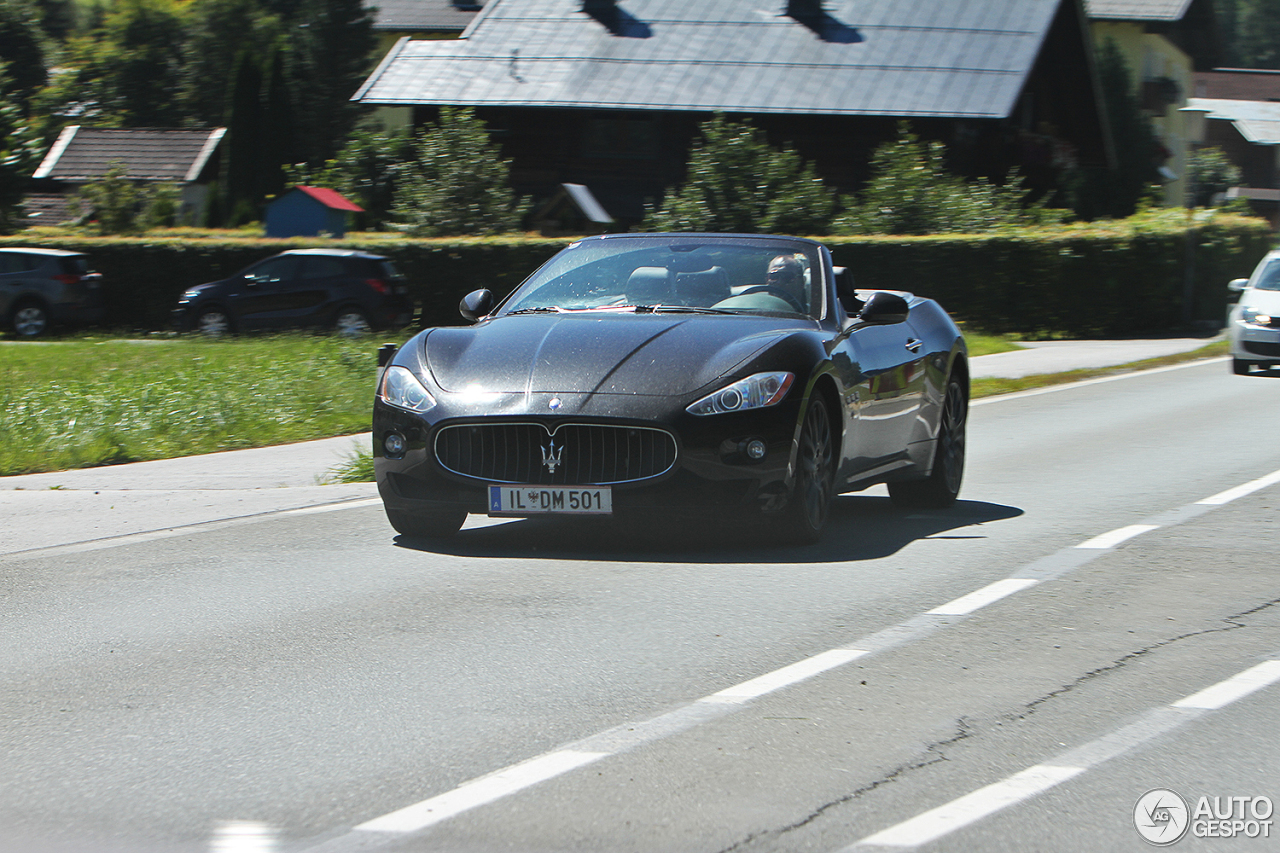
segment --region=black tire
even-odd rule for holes
[[[797,453],[795,482],[791,496],[779,519],[779,538],[790,544],[810,544],[818,541],[827,520],[834,495],[835,457],[832,429],[827,407],[821,396],[815,390],[804,416]]]
[[[955,503],[961,487],[964,469],[968,400],[965,390],[957,379],[951,378],[948,383],[940,421],[932,469],[928,479],[892,483],[888,486],[891,498],[899,506],[913,508],[945,508]]]
[[[18,304],[11,315],[11,327],[17,336],[23,338],[35,338],[45,333],[49,326],[49,315],[45,305],[29,299]]]
[[[1245,360],[1232,357],[1232,370],[1235,375],[1247,375],[1250,373],[1251,363]]]
[[[413,538],[434,539],[445,538],[457,533],[467,519],[466,510],[442,510],[410,514],[386,509],[386,514],[391,525],[401,535]]]
[[[370,333],[372,329],[367,317],[363,311],[353,307],[347,307],[339,310],[334,317],[333,328],[335,333],[344,337],[361,337]]]
[[[201,310],[195,320],[193,327],[195,331],[207,337],[221,337],[232,332],[233,328],[230,316],[222,309],[218,307],[209,307]]]

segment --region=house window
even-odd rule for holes
[[[609,118],[605,119],[590,119],[585,124],[583,142],[583,155],[587,157],[622,159],[656,159],[659,153],[659,141],[656,121],[652,119]]]

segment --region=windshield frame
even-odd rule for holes
[[[538,313],[580,313],[599,312],[640,314],[691,313],[802,318],[822,322],[830,317],[832,300],[830,294],[831,260],[824,246],[813,240],[786,236],[741,234],[659,233],[598,235],[573,242],[545,262],[500,301],[489,316],[496,317]],[[732,304],[722,307],[667,300],[626,299],[618,282],[600,285],[611,303],[565,305],[566,299],[550,294],[543,300],[531,298],[543,288],[589,266],[618,261],[620,270],[628,265],[627,258],[638,259],[647,255],[666,258],[668,274],[674,276],[681,263],[691,267],[703,266],[705,259],[763,258],[768,255],[797,257],[806,275],[803,285],[807,292],[808,310],[776,309]],[[633,263],[633,273],[643,268],[658,270],[657,266]],[[744,299],[737,293],[727,301]],[[736,291],[748,283],[733,284]]]

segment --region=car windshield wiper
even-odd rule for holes
[[[656,313],[684,313],[707,314],[736,314],[741,312],[734,309],[725,309],[709,307],[666,305],[656,305],[654,306],[643,306],[637,307],[637,312]]]
[[[518,309],[506,312],[509,315],[544,313],[559,313],[562,309],[552,306],[540,306],[538,307],[531,307]]]

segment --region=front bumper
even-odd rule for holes
[[[373,456],[379,492],[388,510],[407,513],[460,508],[473,513],[488,513],[488,480],[463,476],[445,469],[435,457],[435,436],[441,428],[461,424],[541,421],[551,426],[574,423],[614,426],[659,427],[676,436],[676,462],[668,472],[639,482],[611,483],[614,516],[661,515],[671,517],[695,515],[749,517],[782,508],[789,494],[798,402],[756,412],[698,418],[683,413],[661,420],[567,416],[556,418],[516,415],[488,418],[474,416],[448,417],[433,421],[376,401],[373,422]],[[397,458],[389,458],[384,442],[394,433],[404,438],[407,450]],[[767,448],[763,459],[750,460],[742,449],[751,438],[762,440]],[[560,485],[597,485],[592,483],[556,483]]]

